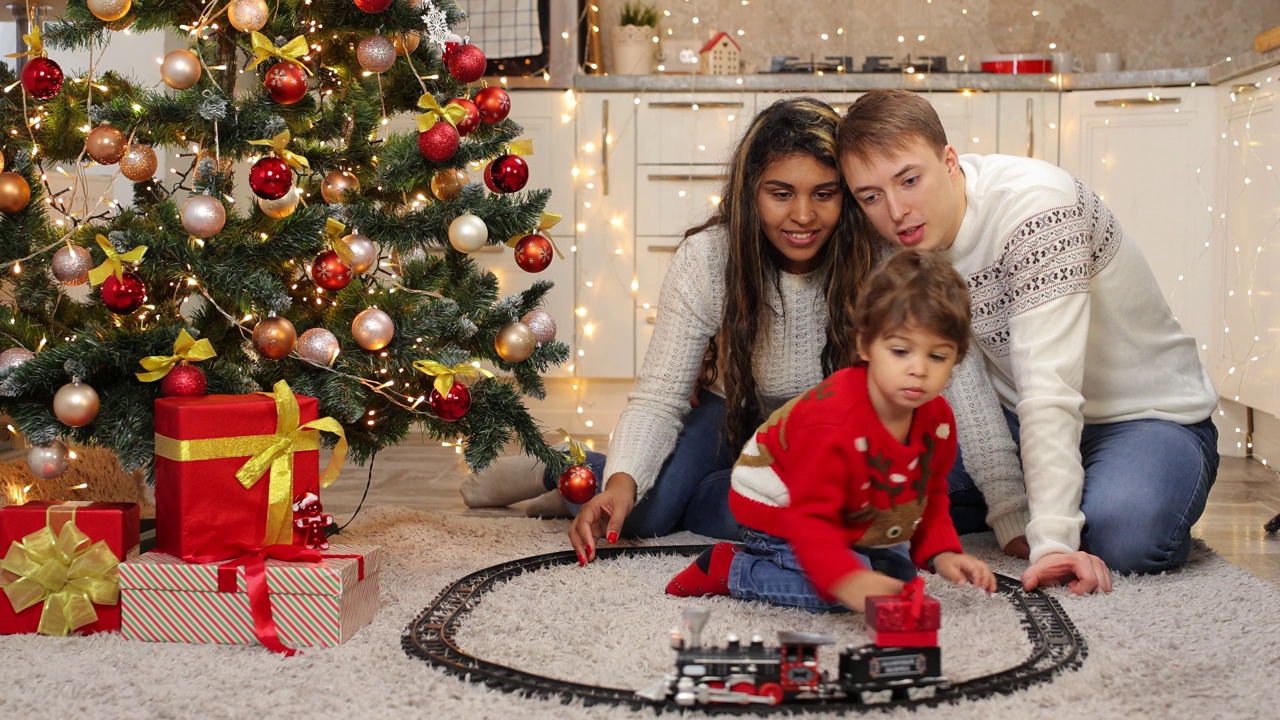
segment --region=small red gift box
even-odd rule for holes
[[[32,501],[26,504],[0,508],[0,551],[5,553],[0,582],[6,589],[0,593],[0,634],[36,633],[45,620],[45,634],[88,633],[119,631],[121,622],[119,602],[86,603],[90,598],[119,593],[115,564],[138,555],[140,519],[138,505],[132,503]],[[43,587],[35,578],[48,579],[52,575],[67,578],[62,588]],[[57,542],[59,537],[66,543],[59,552],[43,552],[49,541]],[[35,603],[15,612],[13,601],[20,597]],[[78,618],[85,623],[56,621],[56,617]],[[95,620],[88,620],[87,607],[97,616]],[[66,539],[80,532],[79,541]],[[52,565],[64,566],[63,572]],[[37,588],[42,596],[36,601]]]
[[[227,395],[162,398],[155,401],[155,441],[156,550],[190,561],[217,542],[253,547],[280,544],[301,544],[305,537],[294,526],[290,506],[297,496],[310,492],[318,494],[321,484],[319,465],[319,431],[308,427],[318,416],[318,402],[314,398],[293,394],[284,383],[277,383],[275,394]]]
[[[937,646],[937,631],[940,627],[940,604],[935,598],[925,595],[918,600],[900,595],[870,596],[866,599],[865,613],[867,626],[871,631],[873,642],[879,647],[908,647]]]

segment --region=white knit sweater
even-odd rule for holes
[[[1083,426],[1150,418],[1192,424],[1210,417],[1218,397],[1193,341],[1175,320],[1142,253],[1098,197],[1066,172],[1042,161],[998,155],[960,157],[966,183],[966,215],[949,253],[954,266],[967,280],[972,298],[974,332],[1002,403],[1018,413],[1026,493],[1030,502],[1026,532],[1033,562],[1046,553],[1078,550],[1084,517],[1080,509],[1084,480],[1079,444]],[[976,421],[969,403],[953,403],[964,461],[971,473],[983,459],[971,456],[970,445],[974,436],[1008,434],[1005,425]],[[1002,508],[987,519],[1006,536],[1028,516],[1018,517],[1017,503],[973,474],[989,504]],[[1151,478],[1153,494],[1160,492],[1160,478]]]
[[[604,473],[606,481],[616,473],[627,473],[636,480],[638,501],[651,489],[660,468],[675,447],[709,342],[720,329],[723,315],[726,242],[723,228],[713,228],[686,239],[673,257],[662,286],[656,324],[638,379],[614,430]],[[771,287],[753,359],[754,376],[763,411],[769,411],[822,380],[821,353],[826,341],[826,313],[823,289],[814,273],[800,275],[780,274],[781,298]]]

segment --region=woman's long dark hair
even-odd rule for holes
[[[778,100],[756,115],[730,159],[727,178],[717,211],[708,221],[685,232],[685,238],[715,226],[723,226],[728,240],[723,318],[720,330],[708,349],[699,385],[706,388],[715,382],[719,369],[719,354],[723,351],[726,410],[724,429],[731,448],[740,449],[759,422],[760,406],[753,369],[753,351],[762,326],[773,321],[782,308],[770,308],[767,301],[769,287],[781,298],[781,255],[765,237],[756,204],[765,168],[775,160],[792,155],[809,155],[839,172],[836,137],[839,115],[830,106],[811,97]],[[857,291],[872,266],[872,232],[841,182],[844,196],[840,220],[820,254],[816,277],[823,286],[827,316],[826,339],[821,358],[824,375],[850,364],[856,357],[851,323]]]

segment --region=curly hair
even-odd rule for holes
[[[911,249],[903,249],[887,257],[866,280],[860,302],[853,315],[853,330],[861,347],[900,328],[912,326],[932,332],[954,343],[957,349],[957,363],[963,360],[970,346],[971,330],[971,304],[966,282],[953,268],[948,260],[939,254]]]

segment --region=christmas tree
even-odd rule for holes
[[[567,345],[555,340],[555,319],[538,308],[550,282],[504,298],[495,278],[467,256],[486,244],[513,243],[520,266],[535,273],[551,262],[549,191],[525,189],[528,153],[506,92],[483,82],[484,51],[450,33],[466,17],[451,0],[233,0],[71,0],[63,18],[30,32],[21,72],[0,64],[3,169],[0,175],[0,265],[9,277],[0,315],[0,408],[33,445],[30,464],[37,475],[55,478],[66,464],[65,442],[115,450],[126,469],[149,468],[153,453],[153,404],[158,396],[256,392],[285,379],[295,392],[319,398],[321,414],[341,421],[356,463],[405,438],[415,424],[439,440],[462,441],[467,463],[482,468],[510,441],[555,468],[566,461],[547,446],[520,396],[543,396],[542,372],[568,359]],[[127,42],[130,33],[169,29],[181,33],[190,47],[167,53],[160,68],[164,86],[141,87],[122,69],[61,70],[58,51],[88,50],[92,57],[110,42]],[[131,205],[89,196],[82,169],[95,161],[134,181]],[[57,167],[75,178],[69,190],[52,194],[47,177]],[[411,113],[419,132],[389,132],[391,118]],[[235,183],[246,179],[257,201],[235,205]],[[156,146],[168,150],[170,173],[157,166]],[[75,300],[66,289],[87,282],[94,288]]]

